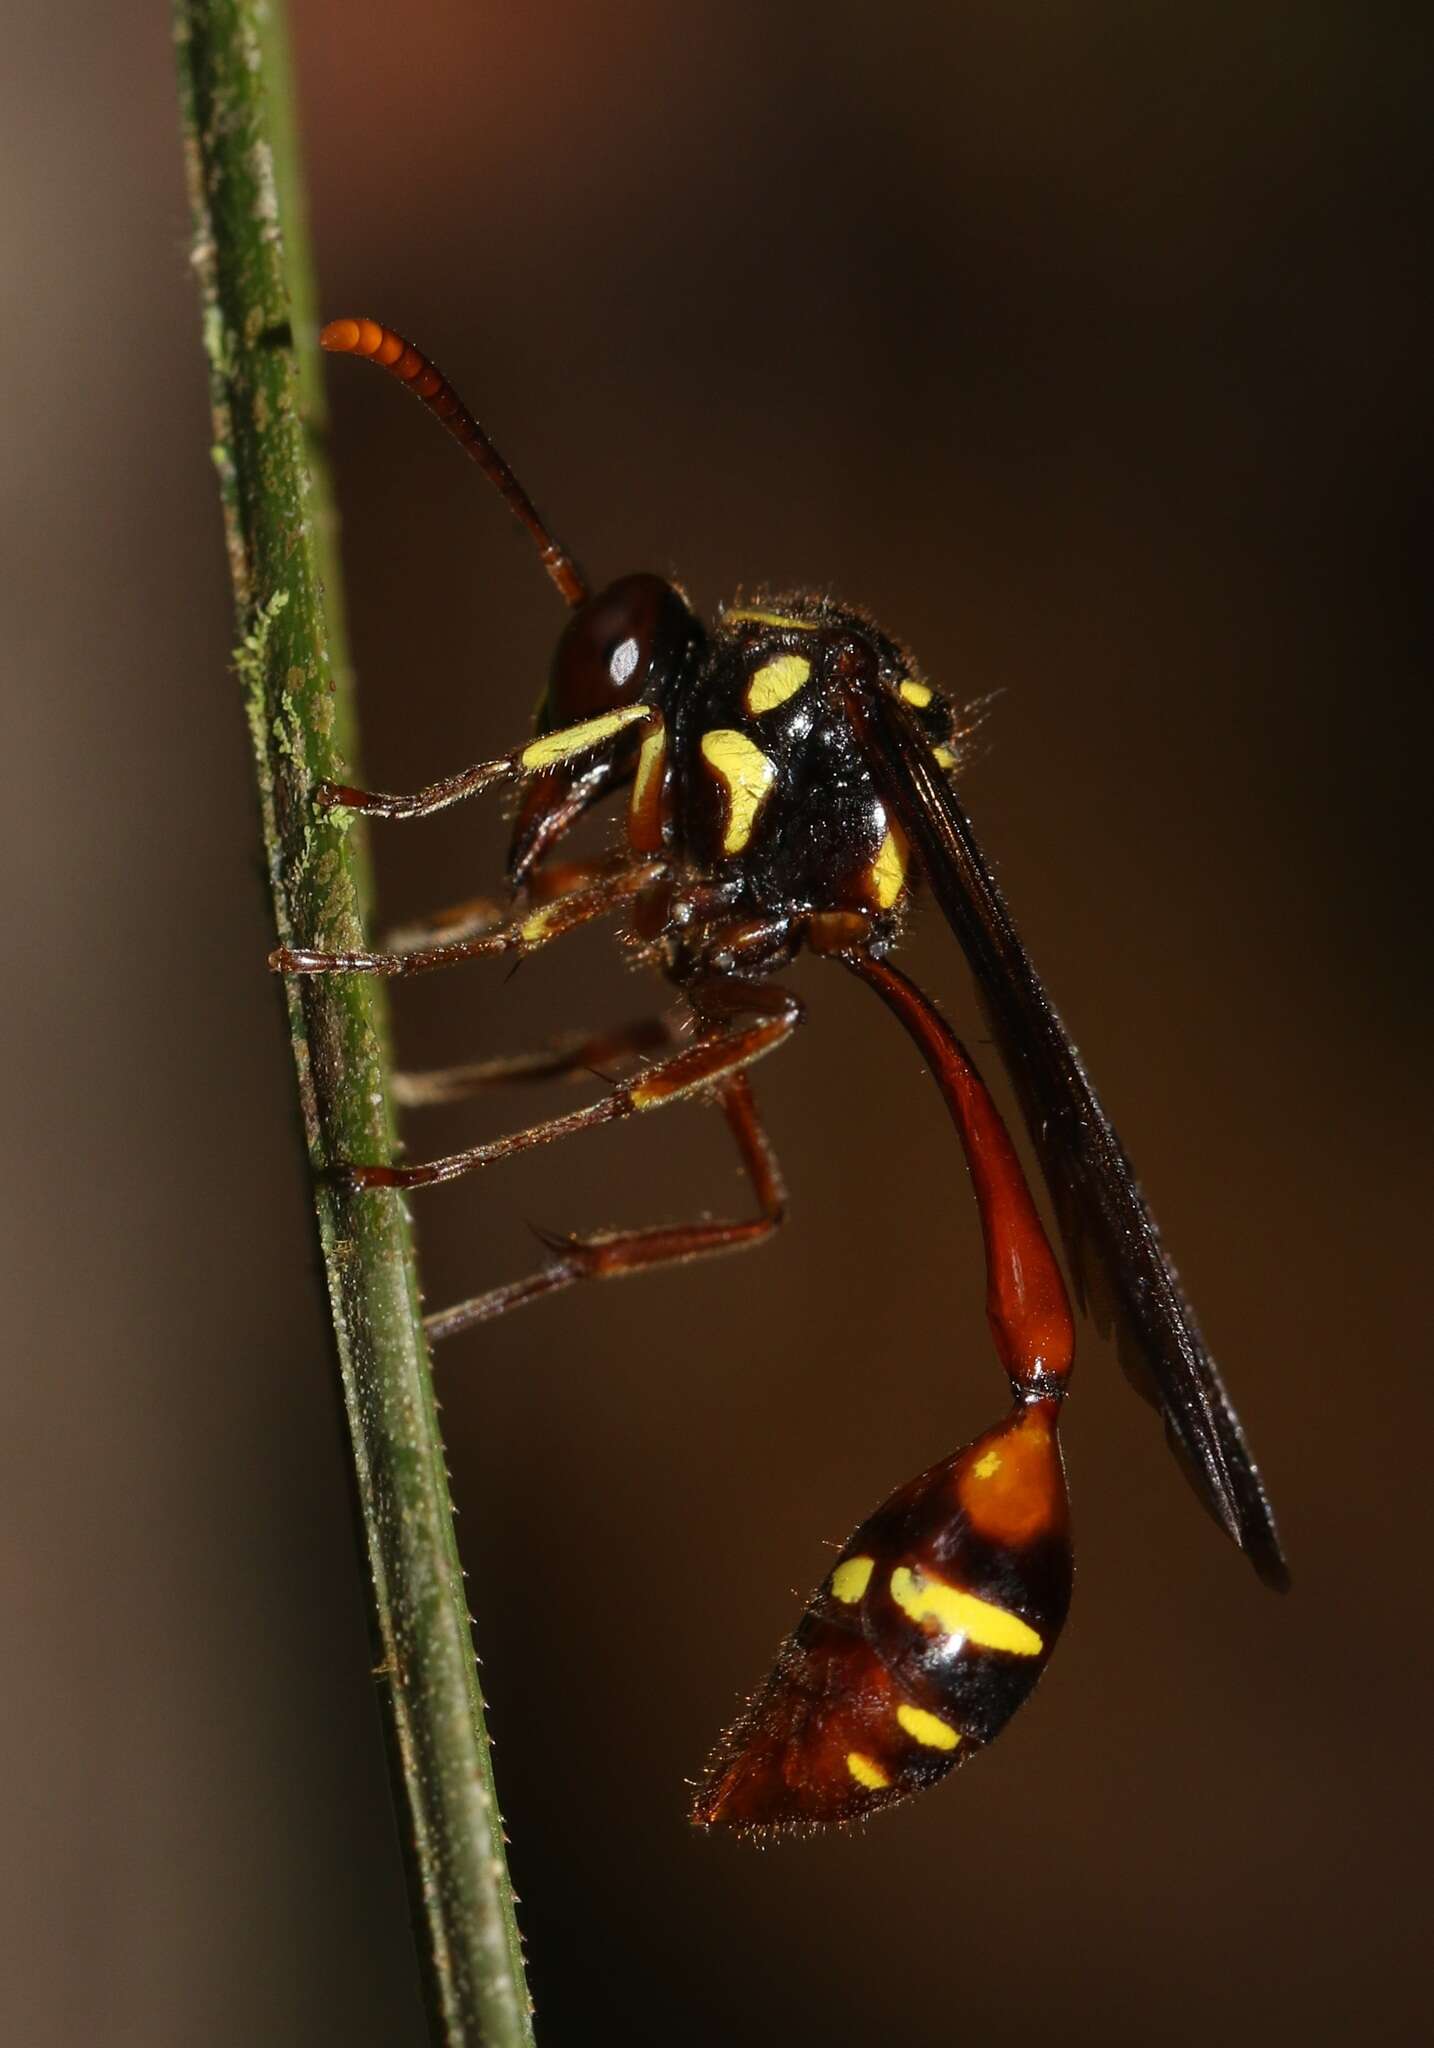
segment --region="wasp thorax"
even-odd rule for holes
[[[903,907],[910,877],[910,842],[890,813],[852,717],[852,687],[873,682],[906,695],[910,709],[949,737],[952,718],[930,686],[911,682],[906,657],[869,622],[822,599],[797,596],[725,610],[691,675],[666,705],[665,761],[670,765],[670,843],[713,883],[737,878],[744,912],[794,918],[846,913],[883,918]],[[646,851],[654,842],[645,823],[633,841]]]

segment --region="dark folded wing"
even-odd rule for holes
[[[1077,1051],[1030,961],[960,804],[910,713],[888,688],[873,679],[849,684],[851,711],[888,807],[906,831],[975,975],[989,1022],[1013,1081],[1054,1202],[1080,1300],[1103,1328],[1114,1324],[1123,1363],[1135,1383],[1163,1412],[1170,1440],[1202,1499],[1269,1584],[1281,1589],[1289,1582],[1273,1516],[1241,1427],[1115,1131],[1093,1089]]]

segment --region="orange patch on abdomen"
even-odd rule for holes
[[[1023,1546],[1063,1518],[1065,1491],[1053,1419],[1041,1406],[1022,1411],[1003,1432],[989,1434],[958,1467],[955,1477],[958,1501],[974,1532],[990,1542]]]

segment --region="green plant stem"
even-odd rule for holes
[[[371,1621],[434,2040],[506,2048],[532,2041],[530,2014],[407,1224],[397,1196],[341,1193],[327,1172],[336,1161],[388,1158],[392,1140],[381,1010],[363,976],[292,980],[286,998],[371,1596]],[[175,0],[181,98],[224,522],[239,624],[237,664],[254,742],[266,861],[280,940],[332,948],[360,945],[366,881],[358,833],[311,801],[316,782],[347,777],[353,717],[332,611],[326,621],[322,591],[337,592],[331,509],[310,457],[320,386],[279,0]]]

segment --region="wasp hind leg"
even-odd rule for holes
[[[666,1048],[673,1042],[673,1029],[665,1017],[652,1015],[594,1034],[571,1034],[533,1052],[505,1055],[446,1068],[395,1072],[390,1088],[395,1102],[402,1107],[428,1107],[462,1102],[491,1088],[570,1078],[583,1074],[606,1078],[603,1069],[613,1062]]]
[[[758,1214],[749,1218],[576,1235],[539,1234],[554,1257],[539,1271],[425,1318],[425,1329],[431,1341],[449,1336],[585,1280],[612,1279],[755,1246],[773,1235],[785,1218],[786,1193],[778,1162],[754,1102],[746,1075],[738,1072],[720,1087],[718,1098],[758,1204]]]

